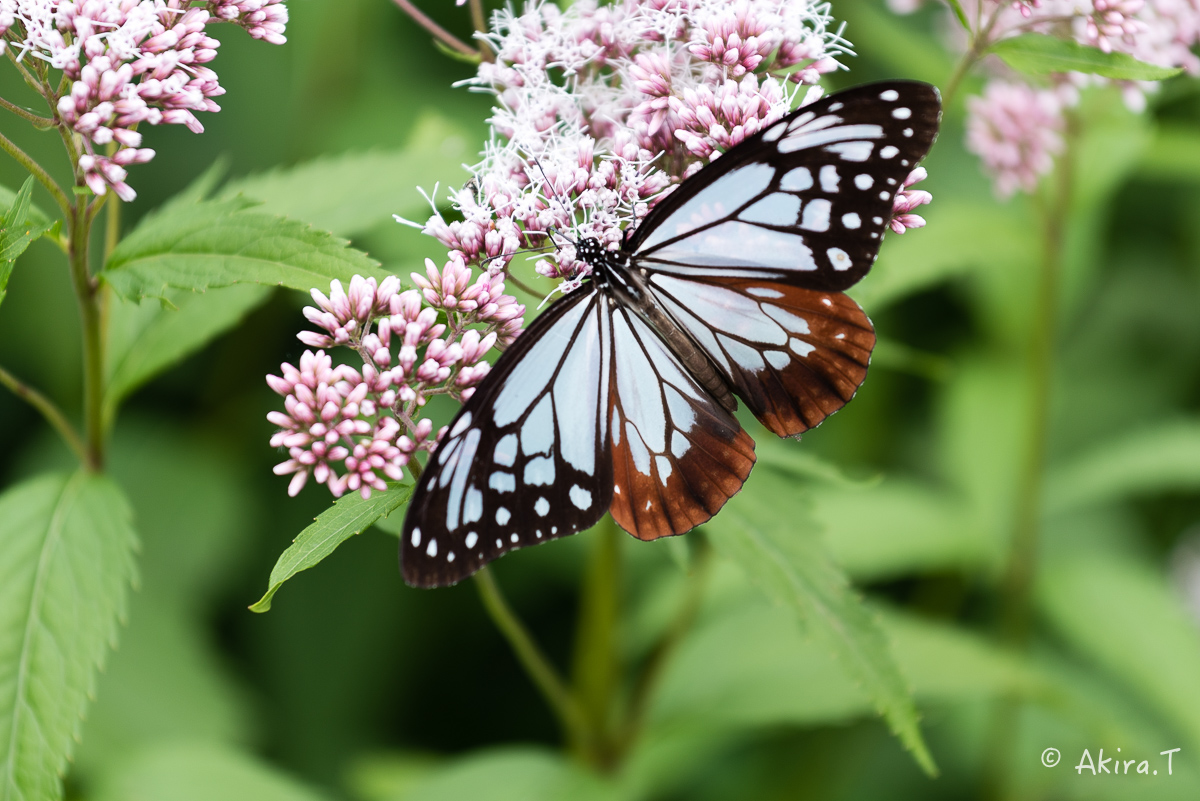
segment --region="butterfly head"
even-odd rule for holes
[[[578,259],[585,262],[594,268],[599,266],[607,259],[609,255],[608,251],[599,240],[589,237],[580,240],[576,245],[576,254]]]

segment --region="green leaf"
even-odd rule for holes
[[[1046,497],[1048,510],[1057,512],[1100,503],[1107,503],[1136,494],[1200,488],[1200,421],[1178,421],[1129,433],[1104,444],[1052,471],[1047,480]]]
[[[803,448],[795,440],[763,437],[757,439],[756,452],[757,464],[801,477],[844,488],[859,488],[872,486],[878,483],[878,476],[858,479],[849,476],[837,465],[813,454],[811,450]]]
[[[147,749],[112,771],[94,797],[98,801],[320,801],[328,797],[278,770],[250,756],[213,744],[181,742],[161,745]]]
[[[807,726],[843,722],[872,712],[871,698],[824,645],[804,636],[787,610],[747,602],[739,609],[729,611],[694,632],[669,666],[651,714],[656,726],[711,724],[738,727],[787,724]],[[880,615],[880,627],[913,694],[928,700],[964,700],[1012,694],[1028,696],[1048,689],[1047,679],[1024,661],[961,629],[890,611]]]
[[[28,216],[27,221],[37,225],[52,225],[55,219],[48,215],[38,206],[30,200],[28,204]],[[0,208],[9,208],[13,206],[17,196],[25,191],[24,184],[19,191],[14,191],[0,184]],[[32,176],[26,180],[27,185],[33,181]]]
[[[424,220],[431,211],[428,202],[415,188],[423,187],[430,191],[440,182],[444,186],[461,184],[467,176],[461,164],[470,157],[463,131],[439,116],[428,116],[420,120],[410,142],[403,150],[346,154],[321,158],[294,166],[232,181],[221,190],[222,198],[240,194],[264,202],[263,210],[301,220],[344,237],[356,237],[384,223],[393,223],[392,214]]]
[[[618,798],[616,790],[556,752],[534,747],[509,747],[476,753],[450,763],[413,789],[398,797],[396,801],[480,801],[602,801]]]
[[[755,493],[741,493],[729,502],[718,524],[708,527],[713,544],[740,565],[771,598],[791,609],[810,633],[831,648],[844,669],[861,684],[896,735],[928,774],[938,772],[923,740],[912,698],[879,627],[828,555],[814,526],[805,522],[807,516],[795,501],[797,490],[793,483],[766,470],[756,476]],[[772,498],[771,504],[762,504],[762,498]]]
[[[1126,54],[1115,52],[1106,53],[1099,49],[1044,34],[1028,33],[1016,37],[999,40],[988,49],[1017,71],[1037,75],[1072,72],[1095,74],[1117,80],[1159,81],[1181,74],[1182,69],[1160,67],[1142,62]]]
[[[965,31],[971,31],[971,25],[959,0],[946,0]]]
[[[1036,598],[1042,611],[1073,647],[1120,679],[1165,720],[1171,722],[1179,733],[1189,738],[1192,750],[1200,747],[1200,633],[1161,574],[1120,556],[1074,554],[1071,558],[1051,561],[1040,567]]]
[[[54,225],[48,221],[40,222],[35,221],[38,215],[33,213],[30,200],[34,180],[31,175],[25,182],[8,207],[0,216],[0,304],[6,296],[6,288],[17,258],[27,249],[32,242],[39,238]]]
[[[118,487],[105,477],[83,473],[45,475],[12,487],[0,497],[0,801],[47,800],[62,796],[62,781],[98,672],[117,636],[118,622],[125,614],[128,590],[135,573],[136,536],[130,524],[131,512]]]
[[[814,517],[824,526],[826,543],[834,560],[851,575],[860,580],[876,580],[914,573],[960,568],[970,568],[990,564],[997,556],[995,539],[975,526],[969,507],[951,493],[911,481],[887,480],[878,486],[866,489],[826,488],[814,494]]]
[[[334,551],[345,540],[360,533],[380,519],[390,514],[408,501],[412,492],[412,484],[392,485],[386,492],[374,492],[366,501],[357,493],[343,496],[331,507],[317,517],[314,523],[306,528],[280,556],[270,575],[268,590],[261,599],[249,608],[257,613],[269,611],[273,597],[283,583],[299,572],[313,567]]]
[[[243,198],[174,205],[146,218],[113,252],[100,276],[125,298],[135,300],[145,297],[167,298],[170,289],[197,291],[243,283],[285,286],[303,291],[316,287],[326,289],[333,278],[347,282],[354,274],[382,277],[379,264],[343,241],[301,223],[248,209],[253,203]]]
[[[252,284],[241,284],[199,293],[174,290],[167,293],[167,304],[151,298],[136,302],[114,299],[110,310],[108,376],[105,402],[105,420],[110,425],[121,402],[131,393],[160,372],[172,366],[241,322],[249,312],[261,305],[271,295],[268,287]]]

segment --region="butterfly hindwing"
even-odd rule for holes
[[[612,492],[612,468],[607,427],[609,409],[610,301],[589,284],[549,307],[509,348],[450,425],[417,484],[406,518],[401,545],[402,573],[408,584],[430,587],[455,583],[508,551],[574,533],[592,526],[608,510]]]
[[[865,378],[875,338],[871,322],[856,302],[843,293],[806,289],[767,279],[743,278],[714,280],[650,273],[649,284],[657,300],[703,348],[724,379],[766,427],[779,436],[793,436],[814,427],[849,401]]]
[[[860,281],[873,264],[898,191],[934,141],[940,116],[940,101],[936,88],[912,81],[866,85],[830,95],[788,115],[742,143],[683,183],[655,207],[625,245],[637,262],[662,272],[708,277],[770,277],[808,288],[841,291]]]
[[[613,343],[611,436],[614,485],[611,512],[618,525],[643,541],[683,533],[710,519],[742,485],[755,462],[753,442],[736,420],[690,376],[656,333],[628,309],[616,308],[612,318]]]

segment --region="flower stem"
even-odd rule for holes
[[[1011,647],[1021,649],[1027,647],[1032,621],[1033,594],[1041,529],[1042,499],[1053,386],[1055,346],[1058,328],[1059,289],[1073,180],[1072,147],[1078,127],[1074,117],[1068,114],[1066,146],[1055,171],[1053,184],[1042,197],[1043,255],[1036,293],[1035,310],[1029,355],[1029,421],[1024,455],[1016,492],[1009,556],[1000,589],[999,635]],[[1019,722],[1020,699],[1000,698],[991,723],[990,742],[984,776],[991,798],[1006,798]]]
[[[0,367],[0,382],[17,396],[31,405],[54,427],[81,461],[86,460],[86,450],[82,440],[71,424],[55,404],[39,392],[21,381],[2,367]]]
[[[569,743],[576,749],[586,753],[591,749],[591,735],[583,712],[559,675],[504,598],[489,569],[485,567],[475,574],[474,579],[485,609],[501,633],[508,641],[518,659],[557,717]]]
[[[620,613],[620,597],[621,575],[619,534],[612,518],[606,515],[592,531],[590,545],[592,549],[583,581],[572,669],[572,682],[574,694],[587,718],[590,730],[595,733],[595,750],[586,756],[597,768],[612,769],[619,747],[613,736],[615,698],[620,682],[620,665],[617,642]]]
[[[50,128],[54,123],[53,119],[39,116],[3,98],[0,98],[0,108],[3,108],[41,128]]]
[[[80,196],[68,217],[70,274],[80,310],[83,340],[85,465],[89,470],[100,470],[103,464],[104,438],[103,403],[104,386],[103,365],[103,343],[99,286],[89,271],[89,244],[92,216],[85,198]]]
[[[428,31],[436,38],[452,49],[464,55],[472,57],[479,57],[480,53],[451,34],[431,19],[408,0],[393,0],[400,8],[422,27]]]
[[[627,746],[634,744],[643,724],[653,692],[656,688],[665,667],[694,624],[702,604],[712,561],[712,546],[702,532],[694,532],[689,536],[694,538],[687,578],[681,603],[672,622],[651,651],[633,687],[621,738],[622,743]]]
[[[69,198],[41,166],[12,141],[0,133],[0,147],[32,174],[51,194],[62,211],[65,218],[70,219],[72,208]]]

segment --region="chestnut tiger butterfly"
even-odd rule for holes
[[[683,533],[710,519],[744,484],[755,461],[754,442],[733,416],[739,398],[773,434],[793,437],[817,425],[848,402],[865,378],[876,336],[869,318],[844,292],[872,267],[903,181],[929,150],[938,130],[941,100],[934,86],[898,81],[862,86],[828,95],[781,118],[698,171],[657,204],[614,252],[591,238],[577,243],[577,256],[593,268],[587,280],[539,315],[503,355],[456,416],[418,481],[406,515],[400,547],[403,578],[422,588],[453,584],[509,551],[586,530],[608,511],[622,528],[643,541]]]

